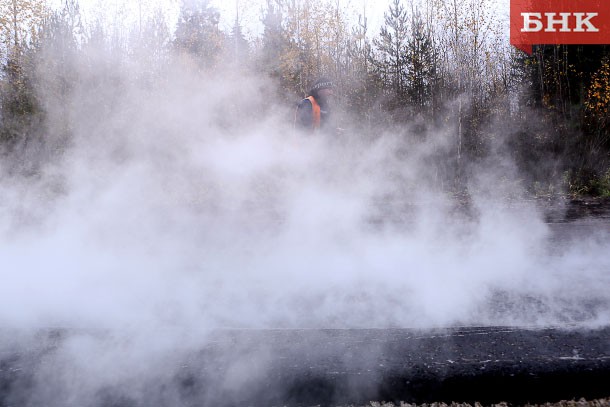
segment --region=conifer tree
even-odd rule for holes
[[[406,63],[407,82],[406,89],[411,104],[420,110],[427,108],[433,108],[432,94],[435,80],[437,67],[436,54],[431,35],[419,11],[414,9],[411,21],[411,34],[407,42]]]
[[[174,45],[179,52],[192,58],[203,70],[208,70],[216,67],[222,55],[225,38],[219,27],[220,12],[209,4],[209,0],[183,0],[176,28]]]
[[[226,47],[229,53],[231,59],[234,64],[245,66],[248,64],[250,55],[250,46],[248,41],[245,37],[239,19],[239,7],[237,7],[237,11],[234,23],[228,38],[228,43]]]
[[[384,79],[385,84],[393,93],[393,101],[392,106],[395,107],[405,104],[408,98],[406,91],[407,76],[406,72],[407,56],[407,42],[409,34],[408,17],[407,12],[401,2],[401,0],[393,0],[390,5],[388,11],[384,13],[384,24],[380,30],[379,38],[375,38],[373,42],[377,50],[377,56],[375,63],[377,69]]]

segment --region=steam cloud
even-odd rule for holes
[[[209,333],[218,328],[344,328],[431,327],[461,325],[607,325],[609,321],[610,258],[603,238],[595,238],[554,251],[548,226],[534,204],[506,205],[499,177],[512,167],[506,160],[501,175],[483,167],[469,216],[431,182],[429,158],[452,142],[452,128],[418,141],[403,130],[382,129],[374,137],[352,129],[337,137],[306,137],[292,132],[289,108],[270,100],[272,82],[247,74],[230,72],[225,76],[204,75],[177,66],[159,83],[143,83],[132,79],[140,67],[106,67],[109,81],[85,80],[73,85],[68,104],[56,105],[51,94],[41,94],[48,111],[49,138],[68,127],[74,135],[69,141],[49,141],[68,146],[34,176],[4,175],[1,180],[0,247],[2,282],[0,289],[0,325],[13,336],[3,341],[7,350],[33,338],[40,329],[56,328],[103,333],[103,340],[80,334],[66,341],[39,373],[41,384],[35,397],[60,404],[73,397],[83,405],[104,386],[123,384],[141,392],[129,379],[163,366],[167,357],[200,347]]]

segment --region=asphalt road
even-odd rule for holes
[[[356,330],[241,330],[216,332],[200,350],[176,358],[157,376],[148,374],[140,385],[147,390],[135,397],[122,385],[106,386],[95,393],[95,406],[133,407],[138,406],[295,406],[365,404],[371,400],[420,403],[438,401],[494,403],[504,401],[520,404],[585,398],[589,399],[607,397],[610,393],[610,327],[592,330],[551,328],[535,329],[500,327],[466,327],[423,331],[402,329]],[[31,395],[40,390],[37,371],[47,369],[58,344],[69,337],[70,332],[48,332],[43,346],[0,356],[0,407],[40,405]],[[65,405],[65,397],[63,402],[45,399],[47,406]],[[56,369],[66,368],[61,363]]]
[[[590,329],[566,326],[531,330],[524,327],[471,327],[419,330],[408,329],[306,330],[226,330],[214,332],[197,351],[176,355],[159,373],[140,378],[139,383],[144,390],[134,393],[125,385],[106,386],[95,393],[86,405],[122,407],[157,406],[295,406],[365,404],[371,400],[420,403],[443,401],[494,403],[504,401],[516,404],[535,403],[583,398],[592,399],[610,396],[610,326]],[[0,352],[0,407],[19,406],[85,406],[81,400],[70,403],[70,395],[54,400],[52,384],[40,383],[39,371],[65,368],[61,363],[49,366],[57,349],[75,333],[63,330],[50,330],[39,333],[38,342],[28,347],[7,348]],[[610,242],[610,218],[608,208],[592,212],[587,205],[559,218],[549,215],[548,221],[552,231],[550,245],[558,249],[586,236]],[[33,396],[45,385],[46,396]]]
[[[333,330],[239,331],[219,333],[218,348],[211,346],[188,364],[190,368],[183,372],[183,381],[188,383],[196,399],[227,405],[320,405],[363,404],[371,400],[418,402],[451,401],[488,403],[506,401],[513,403],[540,402],[568,399],[607,397],[610,392],[610,328],[586,331],[555,329],[532,330],[502,327],[471,327],[426,331],[404,330]],[[240,391],[226,393],[226,383],[234,368],[249,359],[260,366],[259,374],[241,383]],[[227,358],[225,351],[228,342],[237,358]]]

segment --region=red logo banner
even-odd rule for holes
[[[530,55],[532,51],[532,45],[537,44],[610,44],[610,0],[511,0],[510,23],[510,43]]]

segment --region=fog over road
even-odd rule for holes
[[[535,65],[516,57],[500,28],[509,21],[494,13],[498,2],[507,17],[507,1],[475,0],[458,9],[440,1],[426,1],[426,11],[392,1],[387,34],[357,15],[374,4],[356,1],[343,17],[343,1],[268,1],[250,14],[267,29],[247,42],[246,12],[226,26],[206,1],[83,0],[58,2],[64,6],[48,19],[40,1],[0,2],[21,16],[3,43],[14,44],[0,69],[0,231],[0,407],[109,407],[336,404],[374,400],[526,400],[603,396],[608,378],[608,330],[610,326],[610,201],[601,199],[543,201],[532,196],[578,193],[608,194],[606,115],[591,106],[609,107],[594,79],[605,77],[604,53],[569,47],[574,70],[562,71],[567,53],[543,52]],[[322,107],[329,121],[316,132],[295,128],[295,107],[318,76],[325,75],[335,84],[334,102]],[[582,89],[579,105],[573,103],[567,89]],[[408,76],[422,60],[426,75]],[[402,58],[417,48],[417,58]]]
[[[113,367],[100,362],[105,353],[138,352],[127,339],[112,332],[56,328],[42,329],[33,337],[16,338],[11,331],[0,330],[0,406],[66,405],[66,400],[78,400],[78,405],[105,406],[273,406],[344,405],[350,403],[366,403],[371,400],[416,402],[451,401],[491,403],[505,401],[520,403],[608,397],[610,377],[610,327],[593,323],[592,316],[608,314],[607,298],[593,298],[577,307],[582,314],[566,316],[566,324],[557,326],[484,326],[423,328],[345,329],[215,329],[202,337],[200,346],[192,346],[187,350],[160,346],[156,353],[147,348],[137,369],[118,374]],[[604,204],[575,202],[561,216],[547,210],[547,222],[552,232],[548,238],[548,250],[558,256],[573,246],[575,241],[592,240],[602,244],[610,242],[610,218]],[[500,292],[487,304],[501,314],[519,312],[519,307],[544,310],[549,305],[535,297],[510,298],[510,292]],[[76,387],[81,382],[85,388],[102,376],[115,374],[122,379],[108,380],[89,391]],[[124,354],[124,358],[138,360],[138,355]],[[159,337],[175,335],[158,331]],[[566,304],[566,309],[574,311],[574,304]],[[78,371],[93,377],[77,377]],[[109,357],[107,363],[122,364]]]

